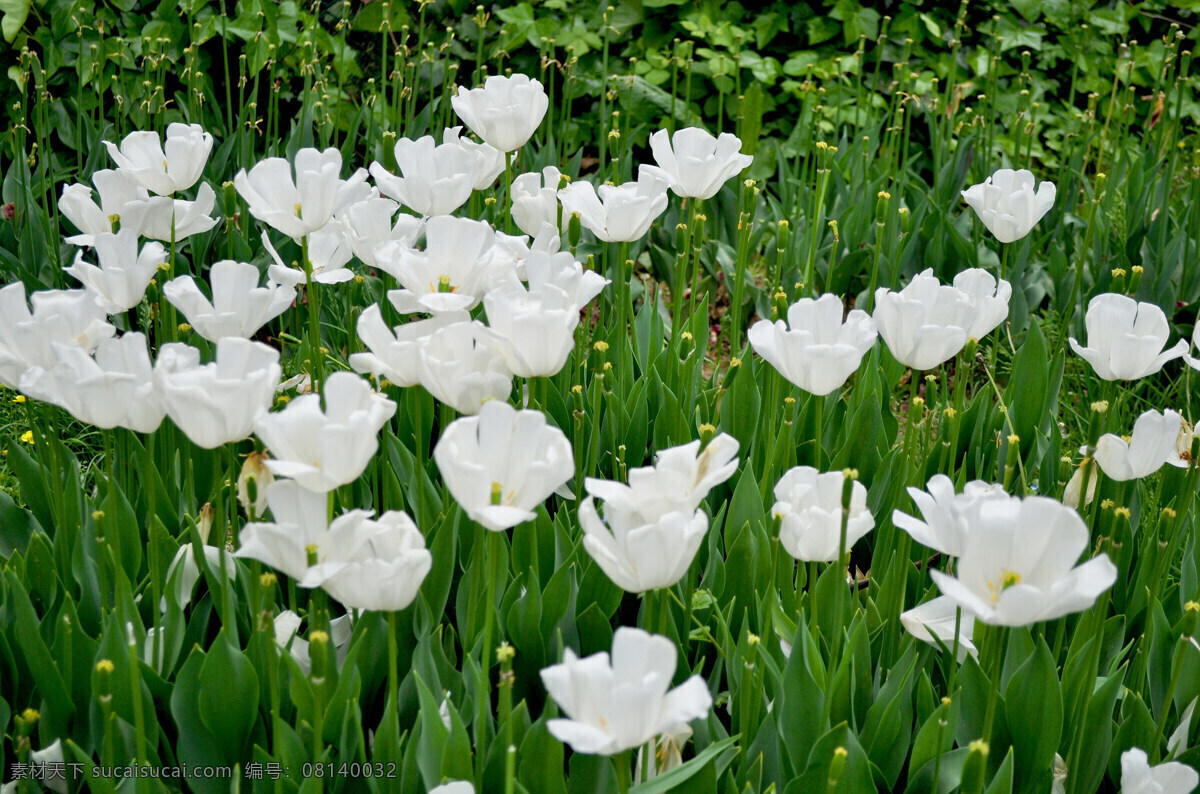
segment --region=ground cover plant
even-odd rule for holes
[[[1200,472],[1191,371],[1198,368],[1200,165],[1192,68],[1195,15],[1187,4],[1023,3],[877,11],[854,2],[763,7],[665,2],[472,6],[465,3],[91,3],[0,2],[0,30],[10,47],[0,255],[0,761],[6,790],[531,792],[1191,792],[1200,780],[1200,581],[1194,503]]]

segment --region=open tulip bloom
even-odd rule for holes
[[[913,278],[902,290],[895,292],[883,287],[877,290],[873,318],[880,335],[897,361],[916,370],[929,370],[954,357],[966,345],[973,312],[973,300],[969,293],[950,285],[942,285],[928,268]]]
[[[974,628],[974,616],[967,611],[959,615],[960,606],[947,596],[939,596],[931,600],[900,614],[900,620],[905,630],[918,640],[937,647],[939,642],[947,648],[953,649],[955,638],[955,625],[959,626],[958,639],[958,662],[963,663],[968,655],[978,658],[978,651],[972,640]]]
[[[671,180],[662,170],[653,166],[640,165],[636,182],[628,182],[618,186],[602,185],[597,189],[589,182],[581,180],[570,183],[558,193],[565,219],[577,212],[583,227],[588,229],[600,240],[606,242],[633,242],[645,236],[653,223],[667,207],[667,191]]]
[[[524,263],[525,276],[531,290],[535,290],[544,285],[556,287],[567,294],[572,304],[580,310],[601,293],[610,281],[594,271],[585,269],[569,252],[553,253],[531,249]]]
[[[164,242],[180,241],[197,234],[209,231],[218,221],[210,215],[215,207],[215,191],[206,183],[202,183],[198,189],[196,199],[192,201],[162,196],[154,196],[129,202],[124,205],[121,215],[121,229],[135,229],[141,236]]]
[[[1177,446],[1182,425],[1182,417],[1175,411],[1169,409],[1162,412],[1152,410],[1142,413],[1136,420],[1131,437],[1127,440],[1114,434],[1105,434],[1097,440],[1094,456],[1097,463],[1106,476],[1113,480],[1124,481],[1139,479],[1150,475],[1157,471],[1166,463],[1179,467],[1187,467],[1187,461],[1180,456]]]
[[[308,237],[308,255],[312,282],[328,284],[344,283],[353,279],[355,274],[346,267],[353,255],[349,240],[340,221],[334,219]],[[267,274],[270,282],[295,288],[309,280],[309,276],[295,263],[298,267],[288,267],[272,243],[265,229],[261,236],[262,243],[274,263],[268,267]]]
[[[226,337],[251,338],[267,323],[288,309],[297,296],[294,287],[272,283],[264,287],[259,287],[260,273],[256,266],[229,260],[222,260],[212,265],[209,275],[212,297],[211,301],[202,293],[191,275],[183,275],[163,285],[163,294],[184,316],[195,331],[212,343]]]
[[[462,126],[456,126],[445,129],[443,133],[443,142],[457,145],[476,156],[476,169],[474,173],[475,178],[473,184],[474,190],[485,190],[491,187],[505,170],[505,156],[503,152],[486,143],[477,143],[461,135]]]
[[[370,352],[350,354],[349,363],[355,371],[386,378],[396,386],[407,387],[421,385],[420,350],[423,344],[435,331],[453,324],[472,324],[470,314],[465,311],[438,313],[428,319],[408,322],[389,330],[378,304],[372,304],[365,309],[359,317],[356,328],[359,339]]]
[[[670,689],[677,662],[676,648],[671,641],[636,628],[621,627],[613,634],[612,655],[602,652],[580,659],[569,648],[565,649],[563,662],[543,669],[540,674],[544,685],[566,718],[550,719],[546,727],[553,736],[582,754],[613,755],[642,745],[680,724],[708,716],[713,700],[703,679],[694,674],[678,687]]]
[[[1180,340],[1168,350],[1163,350],[1170,335],[1169,323],[1163,310],[1155,304],[1137,301],[1124,295],[1105,293],[1091,298],[1085,317],[1087,336],[1087,347],[1082,346],[1072,337],[1069,341],[1072,349],[1089,363],[1098,376],[1104,380],[1136,380],[1158,372],[1166,362],[1184,355],[1188,349],[1188,341]]]
[[[81,233],[64,239],[73,245],[92,246],[95,235],[113,233],[113,217],[121,222],[121,228],[136,228],[126,214],[126,209],[131,202],[148,199],[148,191],[126,171],[120,170],[103,169],[92,174],[92,182],[99,197],[99,205],[94,198],[92,188],[82,182],[64,186],[58,205],[60,213],[74,224]]]
[[[73,264],[63,270],[77,279],[95,294],[96,300],[103,309],[111,314],[127,311],[141,303],[150,282],[155,276],[158,266],[166,262],[166,251],[159,242],[146,243],[138,252],[138,234],[129,228],[114,234],[102,234],[95,236],[93,243],[99,266],[84,261],[84,251],[78,251]]]
[[[506,401],[512,389],[512,376],[501,351],[504,340],[477,320],[468,322],[453,322],[433,331],[418,345],[419,382],[434,398],[464,414],[477,414],[488,400]]]
[[[549,100],[542,83],[521,73],[508,76],[495,75],[487,77],[483,85],[467,90],[457,86],[451,101],[455,113],[473,132],[489,145],[504,153],[512,152],[524,145],[540,125],[549,107]]]
[[[792,557],[805,562],[837,562],[839,552],[843,511],[842,497],[846,475],[840,471],[822,473],[810,466],[798,466],[787,471],[775,486],[774,493],[777,500],[771,514],[781,519],[780,542]],[[844,550],[848,552],[853,545],[874,528],[874,519],[866,506],[867,490],[859,481],[853,481]]]
[[[997,279],[984,268],[971,268],[956,274],[952,285],[969,296],[971,304],[971,308],[966,328],[968,338],[983,339],[1006,320],[1009,314],[1009,304],[1012,292],[1012,285],[1007,280]]]
[[[349,206],[341,216],[342,228],[353,255],[370,268],[377,268],[375,252],[382,244],[391,242],[410,247],[414,246],[424,231],[424,224],[421,218],[398,211],[401,207],[397,202],[381,197],[372,197]]]
[[[0,287],[0,385],[17,390],[22,376],[30,367],[52,368],[59,362],[60,356],[53,347],[54,343],[77,346],[90,355],[103,340],[115,335],[115,328],[106,321],[106,313],[90,290],[39,290],[32,293],[27,304],[24,283],[19,282]]]
[[[963,542],[963,551],[953,576],[931,569],[930,575],[943,594],[986,624],[1013,627],[1027,626],[1087,609],[1116,581],[1117,568],[1104,553],[1076,566],[1077,559],[1089,546],[1090,532],[1078,512],[1048,497],[1033,496],[1022,499],[990,500],[981,503]]]
[[[510,190],[512,207],[511,214],[514,221],[523,233],[537,237],[541,232],[542,226],[547,224],[556,229],[560,227],[560,211],[558,195],[563,176],[557,167],[548,166],[541,171],[522,174],[513,179]]]
[[[463,205],[470,197],[484,167],[482,160],[484,155],[463,145],[457,140],[436,144],[432,136],[425,136],[415,140],[400,138],[394,146],[395,159],[401,176],[397,177],[377,161],[372,163],[369,170],[381,193],[397,201],[422,216],[448,215]]]
[[[906,489],[925,521],[920,520],[898,509],[893,512],[893,524],[909,534],[913,540],[930,549],[954,557],[961,557],[965,537],[970,528],[973,514],[981,501],[995,498],[1006,499],[1011,498],[1001,485],[977,480],[968,482],[961,493],[956,493],[954,483],[945,474],[936,474],[928,482],[926,492],[912,486]]]
[[[576,474],[571,444],[561,430],[546,423],[545,415],[539,411],[516,409],[501,400],[490,400],[482,404],[478,416],[459,418],[450,424],[434,448],[434,458],[447,487],[469,518],[491,531],[502,531],[535,518],[534,509]]]
[[[103,142],[117,167],[146,189],[162,196],[169,196],[179,191],[188,189],[200,179],[213,145],[213,137],[196,124],[171,123],[167,128],[165,146],[157,131],[135,131],[125,137],[119,147],[108,141]]]
[[[342,156],[337,149],[304,148],[295,153],[294,166],[285,159],[276,157],[264,159],[247,171],[242,168],[233,179],[237,191],[247,203],[251,215],[288,236],[298,243],[304,238],[323,228],[337,212],[354,203],[370,196],[370,188],[366,185],[367,171],[361,168],[348,180],[341,180]]]
[[[574,347],[574,332],[580,321],[580,309],[562,289],[547,283],[532,283],[528,289],[515,280],[492,290],[483,298],[489,326],[506,340],[500,349],[512,374],[524,377],[548,377],[557,374],[565,364]]]
[[[281,412],[261,414],[255,424],[255,432],[274,456],[265,463],[274,475],[291,478],[307,489],[324,493],[357,480],[378,450],[378,435],[383,426],[395,413],[396,404],[373,390],[363,378],[351,372],[339,371],[329,376],[323,384],[325,410],[321,406],[321,396],[309,393],[290,401]]]
[[[1121,770],[1121,790],[1123,794],[1190,794],[1200,783],[1200,774],[1189,765],[1181,762],[1170,762],[1151,767],[1145,750],[1135,747],[1123,753],[1120,758]]]
[[[1044,181],[1035,189],[1035,176],[1027,170],[1000,169],[982,183],[972,186],[961,194],[968,205],[972,207],[989,231],[1002,243],[1010,243],[1027,236],[1040,219],[1053,207],[1057,189],[1052,182]]]
[[[680,197],[706,199],[714,196],[725,182],[739,173],[753,162],[753,156],[740,154],[742,142],[736,135],[723,133],[716,137],[698,127],[689,127],[676,131],[672,137],[665,128],[650,135],[649,144],[657,165],[669,177],[672,190]]]
[[[786,322],[761,320],[750,328],[747,338],[754,350],[791,383],[811,394],[825,396],[841,387],[858,368],[864,355],[874,346],[877,336],[874,321],[862,310],[852,310],[843,321],[843,305],[838,295],[826,294],[816,299],[803,298],[789,308]]]

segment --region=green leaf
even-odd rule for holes
[[[1009,682],[1004,694],[1005,712],[1014,748],[1015,778],[1019,790],[1034,781],[1049,777],[1061,735],[1063,720],[1063,703],[1056,664],[1044,639],[1039,640],[1034,652],[1016,671]]]
[[[0,24],[0,29],[6,42],[12,43],[28,17],[32,4],[31,0],[0,0]]]
[[[250,735],[258,716],[257,708],[260,689],[257,675],[252,664],[222,630],[208,652],[199,676],[200,688],[198,704],[201,720],[215,738],[229,762],[238,759],[244,755]]]
[[[739,736],[735,735],[709,745],[694,758],[667,772],[630,788],[628,794],[662,794],[669,791],[685,782],[699,772],[706,765],[727,749],[733,747]]]

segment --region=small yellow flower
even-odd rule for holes
[[[31,445],[35,443],[34,435],[32,431],[30,430],[24,432],[19,439],[23,442]]]
[[[23,395],[18,395],[11,401],[17,404],[22,404],[26,403],[26,397]]]

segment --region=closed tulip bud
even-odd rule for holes
[[[202,544],[206,544],[210,535],[215,515],[215,511],[211,503],[206,502],[201,508],[199,514],[197,522],[197,528]]]
[[[977,740],[969,743],[969,753],[963,768],[961,787],[962,794],[981,794],[985,782],[989,745],[983,740]]]
[[[1193,601],[1189,601],[1185,604],[1182,625],[1181,636],[1189,638],[1194,636],[1200,622],[1200,603]]]
[[[902,234],[906,235],[910,233],[912,224],[910,210],[906,207],[901,207],[898,211],[900,221],[900,225]]]
[[[580,211],[573,211],[569,213],[568,230],[568,242],[569,246],[572,251],[577,247],[580,241],[582,233],[582,224]]]
[[[834,751],[830,763],[827,777],[828,781],[828,790],[834,792],[844,772],[847,762],[848,752],[845,747],[839,746]]]
[[[877,195],[877,199],[875,211],[876,223],[881,226],[885,224],[888,212],[891,195],[885,191],[880,191]]]
[[[1137,293],[1144,273],[1144,269],[1141,265],[1136,265],[1131,268],[1131,274],[1127,290],[1128,294],[1133,295]]]
[[[254,452],[247,456],[240,471],[237,483],[238,499],[244,511],[251,520],[264,513],[267,507],[266,488],[274,481],[274,477],[266,463],[268,456],[260,452]]]
[[[1111,270],[1112,284],[1112,291],[1116,293],[1126,293],[1125,283],[1127,272],[1121,268],[1116,268]]]

